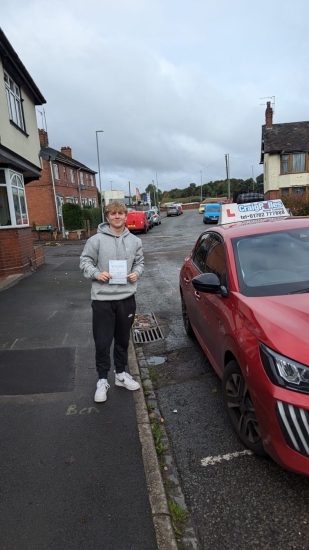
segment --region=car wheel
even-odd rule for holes
[[[181,300],[182,314],[184,327],[187,334],[190,338],[195,338],[195,336],[191,325],[186,307],[185,302],[182,295],[181,296]]]
[[[256,454],[262,456],[267,456],[261,438],[260,430],[256,416],[255,411],[247,385],[246,381],[238,364],[234,359],[227,364],[223,375],[222,386],[224,403],[228,414],[234,429],[240,439],[246,447]]]
[[[142,232],[145,234],[148,232],[148,227],[146,226],[144,226],[144,228]]]

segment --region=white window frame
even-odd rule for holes
[[[67,170],[66,166],[63,165],[63,169],[64,181],[67,182]]]
[[[60,180],[59,173],[59,167],[57,163],[53,163],[53,168],[54,176],[56,180]]]
[[[74,204],[79,204],[78,197],[74,197]]]
[[[80,172],[80,184],[83,185],[84,185],[84,174],[81,170]]]
[[[11,77],[8,72],[4,70],[4,76],[5,88],[8,106],[10,120],[16,124],[21,130],[25,131],[25,125],[23,112],[22,99],[21,95],[20,88]]]
[[[7,204],[9,212],[9,220],[12,224],[0,226],[0,229],[15,227],[20,228],[29,226],[29,219],[23,175],[13,170],[8,169],[4,169],[5,179],[5,183],[0,183],[0,188],[5,188],[6,190]]]
[[[97,205],[97,199],[95,198],[92,199],[93,204],[93,208],[94,206],[96,209]]]
[[[64,202],[63,196],[61,195],[56,195],[57,208],[58,216],[62,218],[62,206]]]
[[[90,176],[91,184],[91,186],[94,186],[94,181],[92,173]]]
[[[74,204],[74,200],[73,197],[65,197],[65,202],[68,203]]]
[[[75,184],[75,180],[74,169],[70,169],[70,175],[71,183],[74,184]]]

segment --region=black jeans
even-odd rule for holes
[[[124,372],[127,365],[128,355],[128,348],[130,336],[130,332],[134,319],[136,308],[135,296],[133,295],[128,298],[121,300],[106,301],[92,300],[93,320],[93,335],[95,343],[96,353],[96,366],[99,378],[106,378],[111,366],[110,349],[114,338],[114,364],[116,372]]]

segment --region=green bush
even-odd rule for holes
[[[84,226],[83,221],[82,208],[77,204],[69,203],[65,203],[62,207],[63,220],[65,229],[69,231],[73,231],[79,229],[83,229]]]
[[[102,222],[102,218],[101,209],[99,208],[94,208],[84,207],[82,211],[82,215],[84,220],[89,220],[91,229],[96,228],[97,228],[100,223]]]

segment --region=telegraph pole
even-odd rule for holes
[[[129,205],[131,205],[131,190],[130,181],[128,182],[129,188]]]
[[[225,154],[226,168],[227,181],[228,187],[228,200],[230,200],[230,186],[229,169],[229,154]]]
[[[201,204],[203,200],[202,197],[202,171],[200,171],[201,179],[201,188],[200,192],[201,192],[200,200]]]
[[[158,203],[157,205],[159,210],[160,210],[159,206],[159,202],[158,189],[158,181],[157,172],[156,175],[156,182],[157,186],[156,184],[157,190],[157,203]]]

